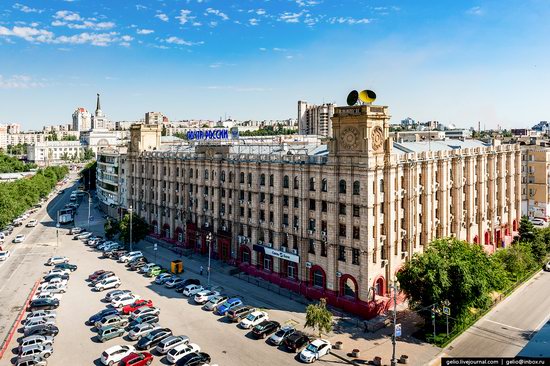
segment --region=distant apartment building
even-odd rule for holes
[[[550,194],[549,190],[550,178],[550,145],[543,142],[538,145],[521,145],[522,157],[521,163],[522,179],[522,213],[531,218],[541,218],[547,221],[550,217]]]
[[[100,202],[101,207],[103,211],[108,213],[112,216],[117,217],[120,212],[120,208],[128,209],[126,199],[127,195],[126,188],[126,169],[125,164],[127,147],[121,147],[119,148],[105,148],[99,151],[97,155],[97,167],[96,176],[97,196]]]
[[[470,139],[472,136],[472,132],[471,130],[463,129],[452,129],[448,130],[445,130],[445,134],[446,138],[453,139],[460,139],[458,140]]]
[[[14,123],[10,124],[9,124],[5,127],[7,127],[7,133],[10,134],[17,134],[21,133],[21,128],[20,124]]]
[[[309,104],[305,101],[298,101],[298,120],[299,134],[304,135],[318,135],[326,137],[333,137],[332,126],[332,119],[334,112],[335,104],[331,103],[325,103],[321,105],[313,105]]]
[[[145,124],[157,124],[166,123],[168,122],[168,118],[164,116],[161,112],[146,112],[145,117]]]
[[[396,142],[417,142],[424,141],[445,140],[445,132],[441,131],[421,131],[411,130],[409,131],[402,131],[394,132],[390,134]]]
[[[90,129],[91,125],[91,116],[89,112],[84,108],[80,107],[75,110],[72,115],[72,130],[75,131],[85,131]]]
[[[41,132],[22,132],[24,133],[10,134],[7,135],[7,145],[29,144],[28,145],[32,144],[41,143],[45,141],[46,135]]]
[[[8,129],[6,125],[0,125],[0,149],[6,150],[6,149],[8,145]]]
[[[27,145],[27,157],[28,161],[36,164],[39,166],[44,166],[65,164],[70,161],[80,157],[84,148],[79,141],[46,141]]]

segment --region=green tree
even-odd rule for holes
[[[132,242],[136,243],[142,240],[149,234],[150,230],[150,225],[142,218],[134,213],[132,215]],[[120,231],[120,239],[126,243],[130,243],[130,215],[126,214],[121,221],[119,225]]]
[[[104,224],[104,229],[106,238],[111,240],[112,239],[117,235],[120,233],[120,229],[119,224],[118,222],[109,218],[108,218],[106,222]]]
[[[497,290],[501,290],[508,285],[508,277],[504,269],[497,263],[493,261],[480,245],[472,244],[452,238],[434,240],[425,248],[424,252],[415,254],[410,262],[406,263],[404,267],[397,275],[401,288],[408,296],[411,307],[416,309],[429,307],[433,304],[440,304],[447,299],[450,303],[451,311],[457,318],[466,317],[470,314],[470,308],[485,308],[491,303],[490,292]],[[428,311],[420,313],[427,321],[432,316]]]
[[[84,161],[88,161],[93,159],[95,158],[95,154],[92,149],[88,148],[85,148],[83,152],[82,157]]]
[[[537,261],[532,252],[531,244],[524,242],[516,242],[507,248],[499,250],[493,255],[494,262],[500,265],[507,273],[509,279],[514,282],[524,277],[532,270],[537,267]]]
[[[530,241],[535,239],[535,231],[536,231],[533,224],[529,219],[527,216],[522,216],[520,222],[518,231],[519,235],[518,240],[521,241]]]
[[[162,127],[161,136],[167,136],[167,129],[165,124],[163,124]]]
[[[306,321],[304,326],[318,331],[319,336],[320,338],[323,332],[327,333],[332,331],[333,325],[333,316],[331,312],[327,309],[326,304],[326,298],[321,298],[318,304],[309,304],[306,308]]]
[[[69,161],[71,157],[70,156],[67,152],[65,152],[60,156],[61,160],[63,160],[65,162]]]
[[[45,141],[58,141],[58,136],[56,132],[54,131],[51,132],[47,135],[45,139],[47,140]]]

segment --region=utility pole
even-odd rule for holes
[[[397,325],[396,312],[397,288],[396,284],[396,280],[394,277],[392,283],[394,284],[390,287],[393,289],[393,299],[394,303],[393,318],[393,326],[392,347],[392,353],[391,366],[396,366],[397,361],[396,358],[396,329]]]
[[[207,270],[208,272],[207,283],[208,287],[210,284],[210,280],[211,264],[211,248],[212,234],[213,233],[209,232],[206,237],[207,242],[209,250],[208,259],[208,266]]]
[[[131,204],[128,211],[130,216],[129,218],[130,222],[130,231],[129,235],[130,241],[130,252],[133,251],[132,234],[132,220],[133,212]]]

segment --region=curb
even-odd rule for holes
[[[2,347],[0,350],[0,360],[2,359],[17,329],[21,322],[22,318],[25,313],[27,308],[30,301],[34,295],[40,283],[40,278],[35,283],[28,297],[24,304],[24,305],[15,321],[12,326],[7,336],[4,340]]]

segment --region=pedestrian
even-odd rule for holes
[[[202,265],[200,267],[200,275],[202,276],[203,275],[203,271],[204,269]]]

